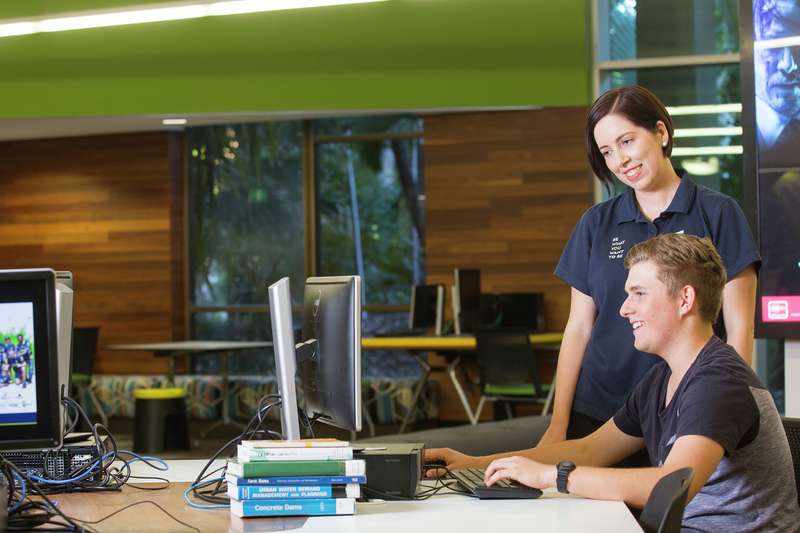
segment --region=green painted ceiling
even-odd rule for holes
[[[0,118],[349,109],[376,109],[532,105],[585,105],[590,98],[587,0],[391,0],[383,3],[263,13],[6,38],[0,39]],[[0,19],[157,2],[114,0],[0,2]]]

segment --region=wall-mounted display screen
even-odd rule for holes
[[[750,212],[755,214],[763,263],[760,272],[756,332],[757,337],[800,338],[800,0],[743,0],[741,4],[742,31],[741,35],[743,98],[743,125],[745,129],[745,170],[747,176],[755,176],[756,185],[748,197]]]

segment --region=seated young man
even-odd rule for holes
[[[673,470],[692,466],[694,473],[682,526],[687,531],[800,531],[800,516],[791,455],[780,418],[769,392],[736,352],[713,334],[712,325],[719,312],[726,276],[720,257],[709,240],[682,234],[666,234],[633,246],[624,260],[629,271],[625,289],[628,295],[620,311],[632,326],[636,349],[658,355],[664,360],[649,371],[630,395],[623,407],[599,429],[587,437],[524,450],[482,457],[468,456],[450,449],[433,449],[426,452],[426,460],[444,460],[449,468],[485,467],[487,486],[506,477],[536,488],[552,488],[589,498],[621,500],[633,506],[642,508],[658,480]],[[646,446],[653,468],[607,468]]]

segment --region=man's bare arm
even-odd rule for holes
[[[569,475],[567,488],[570,493],[593,499],[620,500],[637,507],[643,507],[656,483],[664,476],[675,470],[688,466],[694,468],[694,478],[688,493],[688,501],[692,499],[706,482],[721,460],[724,450],[718,443],[706,437],[693,435],[678,438],[664,464],[660,467],[630,469],[610,468],[600,468],[578,463],[578,467]],[[487,468],[486,477],[487,484],[492,484],[499,479],[510,478],[530,486],[541,488],[555,487],[557,474],[555,465],[542,463],[521,457],[512,457],[496,461]]]
[[[615,464],[643,448],[644,444],[643,439],[628,435],[617,428],[612,419],[587,437],[545,445],[541,445],[534,448],[502,453],[486,456],[469,456],[447,448],[425,450],[425,461],[444,460],[449,468],[464,468],[468,467],[485,468],[494,460],[513,456],[520,456],[542,463],[554,464],[563,460],[570,460],[580,465],[606,466]]]

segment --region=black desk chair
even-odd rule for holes
[[[800,419],[796,418],[792,418],[782,417],[783,426],[788,440],[792,458],[794,470],[794,474],[798,495],[798,502],[800,505]]]
[[[481,397],[475,412],[475,419],[478,420],[486,401],[502,402],[506,409],[507,417],[512,418],[511,405],[515,403],[541,403],[545,401],[545,397],[538,371],[536,357],[529,340],[529,328],[480,328],[475,333]]]
[[[693,478],[693,468],[687,467],[675,471],[661,478],[653,489],[639,518],[639,522],[645,533],[680,533],[682,520],[688,494],[688,490]]]
[[[88,398],[103,424],[108,427],[108,418],[91,384],[91,378],[93,371],[93,362],[97,349],[99,327],[78,327],[73,329],[72,337],[71,372],[71,386],[76,391],[74,395],[80,403],[81,398]]]

